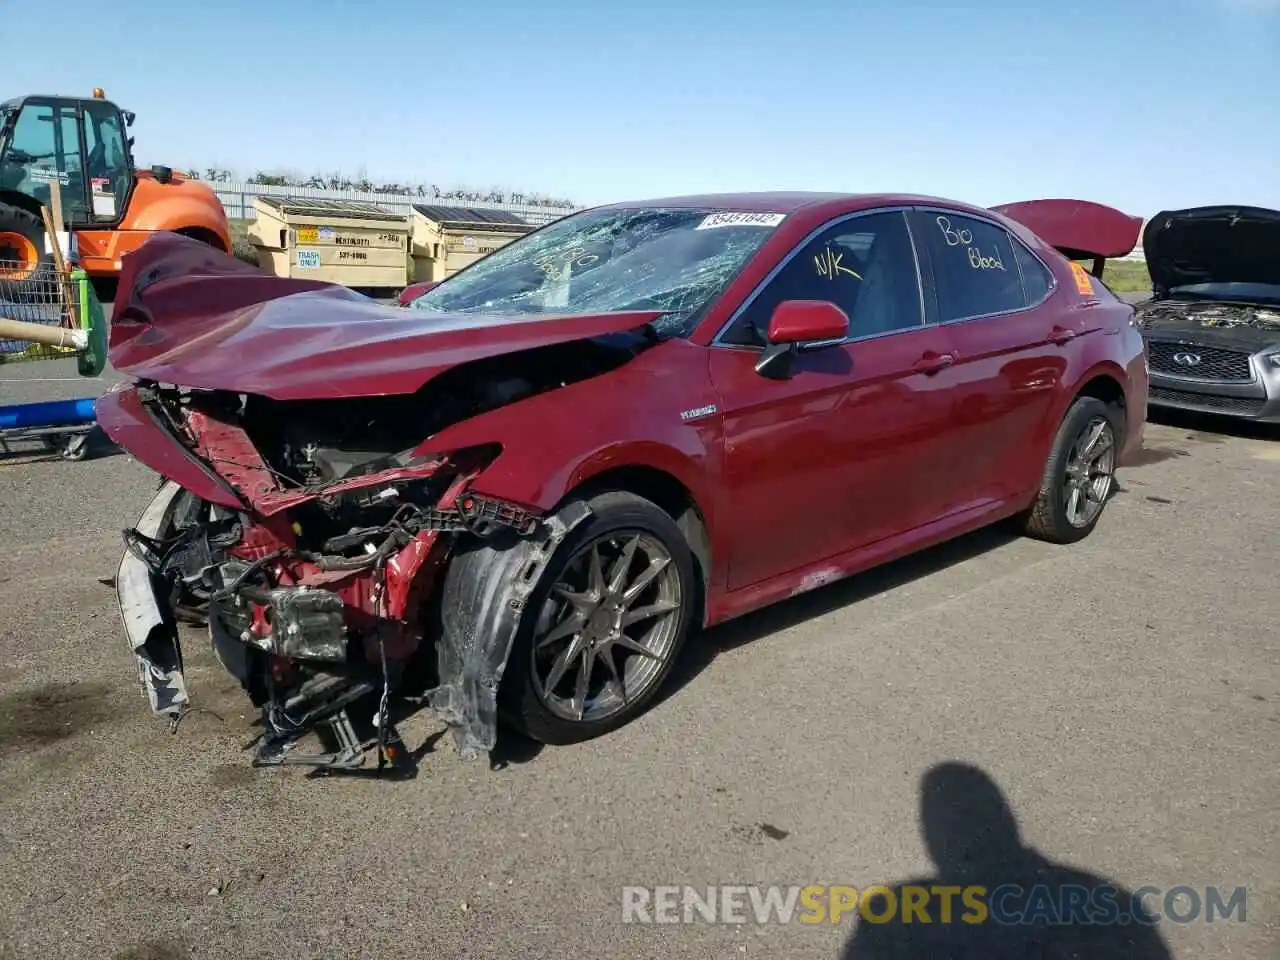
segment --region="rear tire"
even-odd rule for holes
[[[38,280],[48,273],[52,258],[44,225],[40,218],[21,208],[7,204],[0,204],[0,301],[23,303],[38,301],[40,292]]]
[[[1036,500],[1023,519],[1024,532],[1029,536],[1049,542],[1064,544],[1077,542],[1089,535],[1097,524],[1115,487],[1115,468],[1124,427],[1124,413],[1116,406],[1085,396],[1076,399],[1063,418],[1045,466]]]

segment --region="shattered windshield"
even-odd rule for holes
[[[785,217],[782,213],[749,213],[707,209],[647,208],[592,211],[568,217],[498,250],[411,303],[413,308],[427,311],[578,314],[630,310],[661,310],[666,314],[653,325],[664,335],[687,336],[713,298],[730,282]]]

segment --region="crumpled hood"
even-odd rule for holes
[[[1162,211],[1150,219],[1143,232],[1143,249],[1156,294],[1161,295],[1176,287],[1205,283],[1243,283],[1280,284],[1280,211],[1246,206],[1231,205],[1192,208],[1175,211]]]
[[[381,304],[345,288],[322,282],[274,277],[193,239],[161,233],[124,259],[115,316],[111,324],[109,360],[116,370],[132,377],[194,388],[258,394],[280,400],[368,396],[412,393],[437,374],[459,364],[492,356],[635,329],[662,315],[654,311],[562,316],[439,314]]]

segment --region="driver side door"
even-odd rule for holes
[[[926,321],[917,260],[905,212],[896,209],[841,217],[796,248],[743,306],[711,345],[710,372],[723,415],[730,590],[740,589],[912,529],[941,517],[946,503],[947,428],[950,409],[946,334]],[[781,302],[794,299],[832,301],[850,317],[846,339],[802,347],[788,379],[769,379],[756,371],[773,309]]]

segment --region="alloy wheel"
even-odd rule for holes
[[[1068,455],[1062,491],[1066,519],[1074,527],[1081,528],[1091,525],[1100,514],[1114,486],[1116,447],[1114,430],[1109,420],[1101,415],[1090,419],[1078,435]]]
[[[676,646],[683,600],[680,575],[669,551],[653,535],[637,530],[611,533],[579,547],[556,582],[535,626],[532,654],[532,673],[536,692],[548,709],[560,718],[578,723],[608,720],[644,695],[660,680]]]

